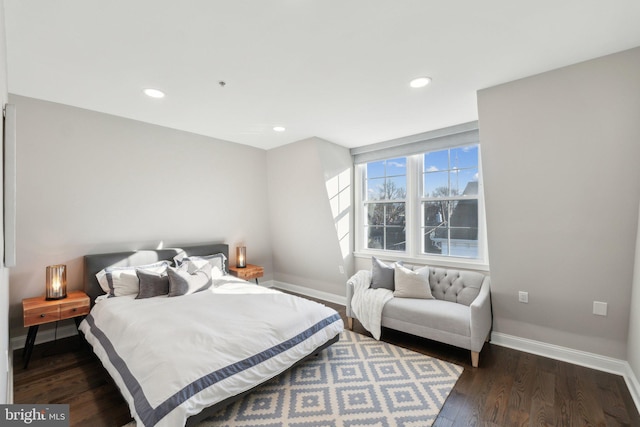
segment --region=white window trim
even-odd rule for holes
[[[451,256],[425,255],[421,253],[421,229],[420,225],[421,209],[420,199],[421,181],[422,153],[472,144],[478,144],[480,148],[478,154],[478,171],[483,178],[481,155],[481,147],[477,138],[477,122],[436,131],[435,144],[429,145],[429,138],[425,138],[429,133],[418,136],[402,138],[410,142],[399,146],[397,155],[388,147],[393,146],[393,141],[381,142],[382,151],[378,153],[369,149],[359,163],[354,165],[354,212],[355,216],[354,225],[354,257],[359,258],[369,258],[373,256],[388,260],[401,260],[410,264],[437,266],[449,268],[470,269],[480,271],[489,271],[483,179],[480,180],[478,190],[478,258],[474,259]],[[407,228],[405,251],[401,252],[366,248],[364,232],[364,172],[367,162],[392,158],[395,157],[407,157],[407,194],[405,210],[408,214],[406,220],[406,230]],[[468,133],[475,129],[476,141],[468,141]],[[445,134],[450,130],[456,137],[447,143]],[[456,129],[460,129],[466,134],[464,138],[460,138]],[[354,157],[359,155],[352,150]]]

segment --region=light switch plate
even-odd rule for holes
[[[593,313],[594,315],[607,316],[607,304],[606,302],[594,301],[593,304]]]
[[[520,291],[519,292],[519,302],[524,303],[528,303],[528,292]]]

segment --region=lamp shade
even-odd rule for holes
[[[240,246],[236,247],[236,267],[239,268],[245,268],[246,266],[246,247],[244,246]]]
[[[66,265],[54,265],[46,267],[46,300],[55,300],[64,298],[67,296],[66,291]]]

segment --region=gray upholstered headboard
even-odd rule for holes
[[[173,260],[174,256],[183,251],[189,256],[208,255],[218,253],[223,253],[228,259],[229,255],[229,249],[227,244],[219,243],[208,244],[189,246],[182,246],[178,248],[172,248],[152,250],[143,250],[124,252],[88,255],[84,256],[84,274],[83,278],[84,290],[90,298],[92,306],[97,297],[104,294],[95,276],[98,272],[107,267],[112,266],[132,266],[148,264],[161,260]],[[228,260],[225,269],[228,274]]]

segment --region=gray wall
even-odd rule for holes
[[[9,270],[5,268],[2,262],[0,261],[0,403],[7,403],[7,390],[8,378],[6,370],[9,347],[9,333],[8,320],[9,298]],[[6,39],[5,34],[4,7],[4,1],[0,0],[0,102],[2,106],[8,101],[7,85]],[[4,259],[4,229],[0,226],[0,260]],[[2,152],[0,149],[0,183],[3,183],[3,163]],[[0,200],[3,200],[3,191],[4,185],[0,185]],[[3,224],[3,213],[4,209],[0,209],[0,224]],[[2,131],[0,138],[3,142],[4,136]]]
[[[306,287],[323,292],[344,296],[347,274],[353,272],[351,250],[346,258],[342,256],[326,186],[327,180],[346,170],[351,171],[352,162],[348,149],[317,138],[308,139],[269,150],[267,154],[268,165],[269,200],[274,270],[274,280]],[[344,274],[338,270],[342,266]]]
[[[632,281],[640,196],[640,78],[640,47],[632,50],[582,63],[479,91],[478,95],[480,135],[481,139],[494,312],[494,331],[626,360]],[[608,317],[592,315],[593,300],[608,302]],[[518,290],[529,291],[529,304],[518,303]]]
[[[633,371],[636,379],[640,379],[640,220],[639,222],[636,240],[635,261],[631,302],[631,308],[629,325],[628,344],[628,362]]]
[[[265,280],[272,278],[272,269],[266,175],[266,152],[259,149],[59,104],[12,95],[11,99],[18,107],[18,190],[17,266],[11,270],[11,298],[10,319],[13,336],[24,334],[21,318],[21,299],[44,294],[45,266],[52,264],[68,264],[68,289],[81,289],[82,258],[85,254],[156,247],[162,243],[166,247],[187,243],[223,241],[231,245],[231,252],[239,242],[246,243],[249,261],[265,266]]]

